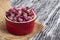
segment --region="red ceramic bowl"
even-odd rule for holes
[[[33,31],[35,21],[36,17],[36,15],[34,13],[35,17],[31,20],[26,22],[15,22],[10,20],[5,16],[6,23],[6,27],[9,32],[13,34],[20,35],[28,34],[29,33]]]

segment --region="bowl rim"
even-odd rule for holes
[[[5,16],[4,18],[8,21],[14,23],[27,23],[32,21],[36,19],[37,17],[35,13],[34,14],[34,18],[31,20],[24,22],[15,22],[10,20]]]

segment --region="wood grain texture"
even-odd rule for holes
[[[27,40],[40,30],[42,30],[43,26],[44,25],[35,23],[35,26],[33,32],[32,32],[29,34],[21,36],[17,36],[9,33],[6,29],[4,17],[5,16],[5,12],[11,7],[9,1],[5,0],[0,0],[0,24],[3,26],[0,26],[0,40]]]
[[[3,21],[4,20],[5,12],[11,7],[9,1],[5,0],[0,0],[0,21]]]

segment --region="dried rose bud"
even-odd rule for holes
[[[33,20],[34,16],[34,15],[31,16]]]
[[[10,8],[12,9],[7,10],[12,13],[16,11],[15,8]]]
[[[26,18],[27,18],[27,13],[23,13],[23,17]]]
[[[17,17],[15,17],[14,16],[13,21],[17,22]]]
[[[21,8],[17,7],[16,8],[17,11],[21,10]]]
[[[25,20],[27,21],[32,19],[32,17],[28,16]]]
[[[23,19],[22,18],[18,18],[18,22],[23,22]]]
[[[9,20],[13,20],[13,17],[9,16],[8,17]]]
[[[13,17],[16,15],[12,13],[10,13],[12,18]]]
[[[23,7],[22,10],[25,11],[29,9],[28,7]]]
[[[18,15],[22,16],[20,15],[22,15],[22,11],[18,11]]]
[[[31,20],[33,18],[30,16],[28,16],[28,20]]]
[[[6,15],[7,16],[11,16],[11,15],[7,10]]]
[[[20,10],[17,15],[16,16],[16,17],[20,17],[22,14],[22,12]]]
[[[33,15],[34,15],[34,11],[30,9],[27,10],[29,16],[30,14],[30,16]]]
[[[31,15],[34,15],[34,10],[32,8],[30,12],[33,14]]]

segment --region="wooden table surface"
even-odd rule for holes
[[[42,30],[43,25],[40,23],[41,24],[35,23],[35,26],[33,32],[32,32],[29,34],[21,36],[17,36],[9,33],[5,28],[6,27],[5,24],[4,15],[5,17],[5,12],[10,8],[11,8],[10,4],[8,0],[0,0],[0,26],[1,24],[0,29],[0,40],[27,40],[40,30]]]
[[[0,20],[1,22],[4,18],[5,12],[6,11],[11,7],[9,1],[5,0],[0,0]]]

